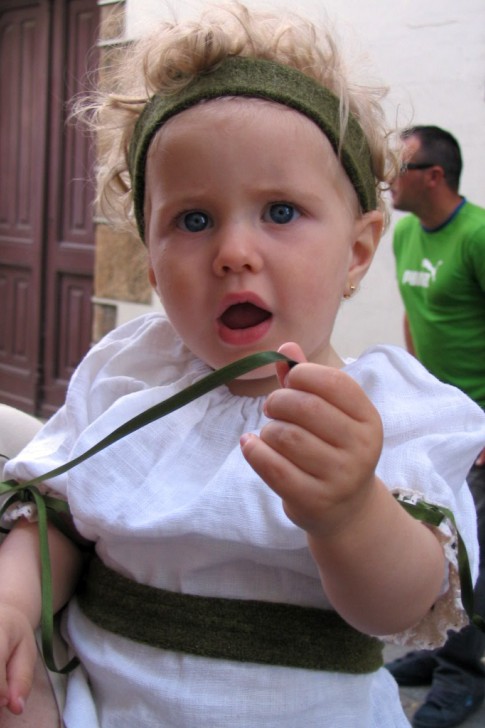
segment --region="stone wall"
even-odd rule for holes
[[[94,306],[93,340],[97,341],[105,334],[128,317],[122,311],[128,306],[130,312],[134,315],[152,307],[152,290],[147,278],[146,249],[137,237],[116,231],[98,214],[96,218],[96,250],[94,284],[95,295],[93,300]],[[99,41],[101,51],[100,68],[105,69],[116,62],[126,43],[125,24],[126,3],[122,0],[99,0],[101,19]],[[99,83],[103,84],[102,71]]]

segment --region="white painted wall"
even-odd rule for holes
[[[485,206],[485,0],[400,0],[396,3],[383,0],[299,0],[297,11],[317,21],[325,19],[335,23],[348,54],[355,63],[361,63],[360,53],[364,55],[365,76],[370,77],[391,88],[385,109],[391,123],[400,125],[417,124],[435,124],[451,131],[461,143],[464,162],[461,192],[476,203]],[[400,213],[393,213],[390,229],[383,238],[372,268],[364,280],[358,295],[343,304],[337,323],[334,340],[337,349],[343,356],[356,356],[365,348],[375,343],[392,343],[402,345],[402,307],[396,285],[391,247],[392,226]],[[136,36],[153,25],[154,20],[172,12],[179,16],[188,16],[204,4],[202,0],[126,0],[128,37]],[[245,0],[248,5],[295,9],[295,0],[275,0],[263,3],[259,0]]]

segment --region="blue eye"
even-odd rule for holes
[[[179,226],[186,231],[194,233],[201,232],[210,226],[210,219],[208,215],[200,211],[192,211],[183,214],[179,220]]]
[[[277,224],[284,225],[299,217],[299,213],[293,205],[286,203],[274,203],[269,206],[267,213],[266,213],[271,221]]]

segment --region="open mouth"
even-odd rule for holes
[[[269,311],[249,302],[245,302],[229,306],[220,317],[220,321],[223,325],[232,330],[241,329],[245,329],[257,326],[270,318],[271,314]]]

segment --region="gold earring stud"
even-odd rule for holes
[[[348,293],[347,291],[343,294],[343,298],[346,300],[350,299],[354,293],[356,289],[356,286],[352,283],[350,283],[349,285],[349,289]]]

